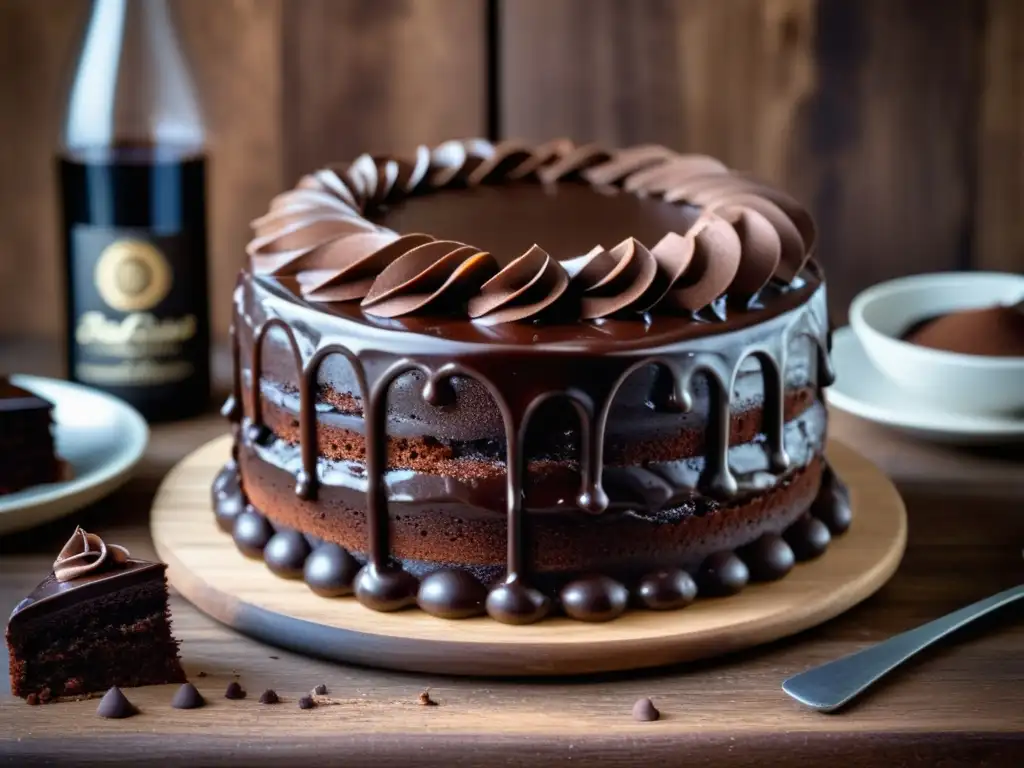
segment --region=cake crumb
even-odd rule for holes
[[[418,697],[418,701],[421,706],[437,706],[438,702],[432,699],[429,693],[429,690],[425,690],[420,693]]]
[[[246,695],[246,692],[237,681],[232,681],[227,687],[225,693],[225,698],[235,700],[245,699]]]
[[[25,700],[28,705],[32,706],[36,706],[40,704],[39,698],[36,693],[30,693],[26,696]]]
[[[49,703],[52,699],[52,693],[49,687],[44,687],[40,693],[38,698],[40,703],[45,704]]]
[[[269,655],[269,658],[275,660],[279,660],[280,657],[276,655]]]
[[[322,696],[327,695],[328,691],[327,687],[323,682],[314,687],[311,694]]]
[[[299,699],[298,704],[299,708],[305,710],[311,709],[316,707],[317,705],[311,696],[304,696]]]
[[[266,689],[261,695],[259,699],[259,703],[264,704],[276,704],[281,700],[275,690],[271,689]]]
[[[200,671],[196,674],[198,678],[203,678],[207,677],[207,673],[204,671]]]

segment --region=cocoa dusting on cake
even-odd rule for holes
[[[78,528],[54,561],[53,570],[14,611],[7,626],[6,637],[9,650],[11,689],[16,696],[34,695],[39,703],[115,688],[184,682],[185,676],[178,659],[178,643],[171,634],[164,564],[132,559],[127,550]]]

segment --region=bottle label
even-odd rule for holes
[[[203,353],[199,346],[199,323],[194,302],[206,299],[191,293],[203,277],[188,274],[195,259],[190,258],[191,239],[185,234],[157,235],[148,230],[76,224],[71,230],[71,286],[75,353],[73,379],[98,386],[154,386],[182,381],[194,375],[196,356]]]

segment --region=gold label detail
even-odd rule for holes
[[[170,266],[159,250],[149,243],[139,240],[126,239],[115,242],[104,249],[95,267],[94,280],[100,295],[106,304],[117,311],[136,312],[149,309],[160,303],[170,291],[173,278]]]
[[[83,313],[76,324],[75,339],[79,346],[90,349],[94,354],[118,359],[110,362],[81,362],[76,367],[75,374],[81,381],[101,385],[158,385],[185,379],[194,374],[194,366],[189,361],[174,359],[180,356],[182,345],[194,338],[198,329],[197,317],[190,314],[180,318],[158,318],[148,312],[132,313],[119,320],[108,318],[98,311]]]

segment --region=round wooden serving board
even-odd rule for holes
[[[832,441],[827,457],[851,490],[855,521],[846,534],[835,539],[820,559],[797,565],[789,575],[775,583],[751,585],[734,597],[701,600],[678,612],[631,611],[607,624],[591,624],[555,617],[530,626],[508,626],[484,617],[457,621],[438,619],[416,609],[381,614],[362,607],[354,598],[325,599],[314,594],[300,581],[285,580],[271,573],[261,561],[249,560],[237,552],[231,538],[216,527],[210,501],[211,482],[230,454],[229,436],[208,443],[178,464],[165,479],[152,506],[151,525],[156,551],[168,565],[168,581],[198,608],[226,625],[275,645],[334,660],[399,669],[462,675],[563,675],[651,667],[717,655],[788,636],[833,618],[878,590],[896,570],[905,548],[907,523],[903,503],[891,482],[874,466],[846,445]]]

